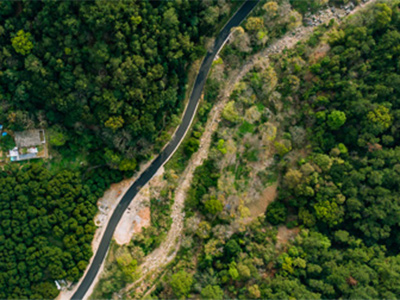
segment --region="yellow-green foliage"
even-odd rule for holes
[[[263,9],[265,10],[267,15],[271,18],[277,16],[277,11],[278,13],[279,6],[276,2],[272,1],[270,2],[268,2],[263,5]]]
[[[292,11],[290,14],[289,19],[289,24],[287,25],[288,29],[288,30],[292,30],[301,25],[302,19],[302,15],[296,11]]]
[[[134,171],[136,169],[137,163],[136,159],[132,158],[134,159],[124,159],[120,162],[119,167],[120,170],[123,171]]]
[[[229,121],[234,123],[238,120],[239,116],[239,115],[235,107],[235,101],[229,101],[223,110],[222,115],[223,118]]]
[[[198,228],[196,232],[196,233],[199,237],[204,239],[208,238],[210,234],[211,226],[207,221],[203,221],[199,223]]]
[[[214,60],[212,64],[213,66],[218,65],[219,65],[223,64],[223,60],[220,56],[218,59]]]
[[[221,153],[225,155],[227,153],[227,149],[225,145],[225,141],[222,139],[221,139],[218,141],[217,148]]]
[[[116,261],[120,269],[128,281],[129,280],[134,280],[137,274],[136,275],[137,265],[137,260],[133,259],[128,249],[124,247],[124,248],[121,249],[119,254],[117,258],[116,257]]]
[[[70,55],[72,53],[72,49],[67,47],[65,49],[64,47],[64,52],[66,55]]]
[[[289,152],[292,148],[290,141],[286,140],[285,139],[282,143],[277,141],[274,144],[275,148],[277,152],[280,156],[283,156]]]
[[[117,129],[122,127],[124,123],[122,116],[113,116],[115,117],[111,117],[105,122],[105,126],[108,128],[112,129],[114,131],[118,130]]]
[[[223,205],[220,200],[216,199],[215,197],[211,197],[209,200],[205,201],[204,206],[205,204],[205,209],[210,213],[214,215],[217,214],[223,210]]]
[[[235,280],[239,279],[239,273],[236,267],[236,263],[234,262],[232,262],[229,267],[229,271],[228,272],[232,279]]]
[[[284,181],[287,186],[292,189],[296,188],[300,183],[303,177],[303,173],[296,169],[289,169],[287,173],[286,173],[284,177]]]
[[[369,120],[373,123],[381,126],[385,129],[389,128],[391,125],[392,121],[392,117],[387,107],[380,105],[377,108],[372,111],[369,112],[367,116]]]
[[[282,270],[283,270],[290,274],[294,273],[293,262],[292,258],[287,254],[285,252],[282,256]]]
[[[245,26],[247,30],[254,31],[262,29],[264,25],[263,19],[259,17],[249,17],[246,23],[246,26]]]
[[[22,54],[22,55],[26,55],[30,53],[33,47],[33,43],[31,41],[31,34],[29,33],[25,33],[24,30],[19,30],[16,35],[16,36],[11,39],[12,45],[16,52]]]
[[[330,226],[332,226],[342,222],[342,218],[344,213],[343,211],[343,207],[339,207],[336,202],[331,202],[327,200],[314,204],[315,213],[317,218],[325,222]]]

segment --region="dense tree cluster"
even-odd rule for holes
[[[393,250],[400,246],[399,207],[400,203],[396,200],[400,191],[397,168],[398,163],[399,117],[400,107],[397,83],[400,69],[396,61],[400,55],[396,49],[400,45],[399,16],[397,8],[391,9],[387,4],[377,4],[365,20],[356,20],[358,27],[351,23],[345,28],[333,31],[329,40],[331,50],[326,56],[310,66],[312,79],[303,81],[304,100],[307,104],[304,117],[310,122],[311,140],[313,144],[314,153],[304,161],[299,169],[289,169],[285,176],[286,183],[295,197],[290,200],[290,204],[299,208],[305,221],[310,227],[314,224],[319,227],[342,228],[363,239],[367,245],[381,244]],[[304,216],[312,215],[315,219]]]
[[[90,162],[94,164],[108,163],[112,167],[127,171],[136,169],[135,160],[149,154],[151,144],[181,107],[186,77],[185,71],[188,63],[204,54],[203,39],[221,19],[229,14],[230,6],[224,1],[183,1],[89,1],[43,2],[39,1],[13,2],[1,1],[0,6],[0,122],[9,128],[16,130],[37,126],[50,128],[57,138],[51,138],[52,145],[72,153],[91,154]]]
[[[95,176],[91,178],[84,184],[79,173],[70,171],[62,171],[56,174],[52,174],[45,168],[37,164],[31,164],[20,168],[16,165],[6,166],[4,170],[0,172],[0,184],[1,188],[0,205],[0,298],[13,298],[17,299],[28,298],[53,298],[59,293],[53,280],[60,280],[77,281],[83,273],[92,254],[91,243],[95,229],[93,218],[97,210],[96,202],[111,181],[121,179],[104,173],[104,178]]]
[[[368,13],[351,19],[346,26],[329,32],[330,51],[317,60],[311,55],[303,55],[303,59],[309,62],[308,68],[298,68],[297,76],[301,79],[300,87],[301,95],[296,100],[302,103],[303,116],[298,120],[307,126],[313,151],[308,157],[299,161],[298,167],[288,165],[283,181],[284,187],[280,199],[287,206],[296,209],[299,223],[311,229],[302,233],[296,240],[297,254],[288,253],[280,256],[281,277],[286,281],[296,280],[299,289],[313,293],[309,298],[397,298],[400,292],[397,282],[400,277],[399,266],[400,258],[398,250],[400,243],[399,203],[400,188],[397,169],[399,163],[398,154],[399,92],[397,85],[400,70],[398,65],[400,38],[400,28],[398,4],[390,6],[384,3],[375,5]],[[273,295],[295,296],[294,291],[283,294],[278,279],[271,281]],[[281,64],[284,75],[290,72],[287,60]],[[297,52],[293,51],[291,60],[305,48],[299,47]],[[294,264],[297,258],[305,259],[302,264]],[[281,91],[284,96],[294,96],[289,92]]]

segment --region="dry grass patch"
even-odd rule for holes
[[[300,230],[300,227],[297,227],[290,229],[285,226],[286,225],[282,225],[278,227],[277,240],[277,244],[276,244],[278,249],[284,247],[289,241],[293,241],[295,237],[299,234]]]

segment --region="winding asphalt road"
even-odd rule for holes
[[[122,198],[111,217],[109,221],[95,256],[83,280],[75,293],[71,299],[83,299],[83,298],[93,282],[106,255],[114,232],[123,214],[140,189],[146,184],[169,159],[179,146],[186,134],[192,122],[196,112],[201,94],[205,84],[209,70],[215,57],[225,42],[229,35],[232,28],[238,26],[248,15],[260,0],[247,0],[238,10],[221,31],[215,41],[213,49],[207,53],[203,61],[193,87],[192,92],[181,123],[170,142],[159,155],[151,164],[132,185]]]

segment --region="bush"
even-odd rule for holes
[[[177,273],[175,273],[172,277],[170,281],[170,285],[175,295],[179,298],[183,298],[189,294],[193,281],[192,275],[182,270]]]
[[[269,205],[267,209],[266,214],[267,221],[274,225],[277,225],[284,222],[286,220],[287,214],[287,209],[285,205],[281,202],[273,202],[273,203]]]

